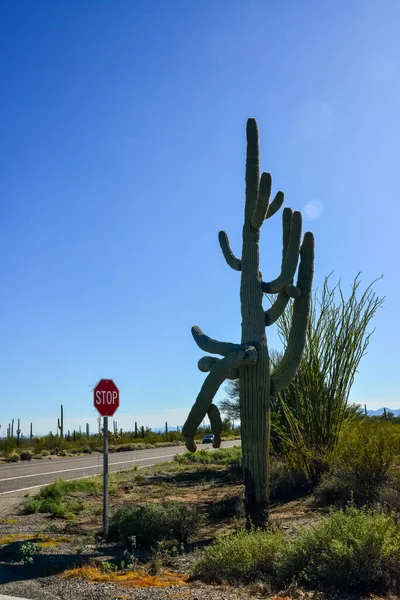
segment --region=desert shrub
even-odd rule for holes
[[[222,464],[236,466],[241,466],[241,456],[242,458],[241,447],[236,447],[229,448],[224,448],[213,451],[204,450],[200,450],[194,453],[187,452],[184,454],[175,455],[174,460],[180,464],[190,464],[194,463],[207,464]]]
[[[163,540],[173,540],[179,543],[185,543],[198,532],[203,520],[194,508],[184,503],[173,501],[166,501],[161,503],[134,504],[120,509],[114,514],[110,521],[110,539],[123,541],[128,536],[135,535],[138,544],[144,547],[150,547]]]
[[[6,461],[9,462],[17,462],[21,459],[20,455],[16,452],[12,452],[6,456]]]
[[[33,457],[33,459],[40,460],[44,459],[42,458],[44,457],[40,454],[34,454]]]
[[[334,512],[314,526],[302,529],[296,538],[287,541],[280,568],[281,581],[295,579],[304,586],[315,589],[332,590],[345,590],[359,592],[375,592],[399,588],[400,583],[397,579],[400,566],[400,529],[398,523],[392,516],[364,508],[358,509],[350,505],[346,511],[341,510]]]
[[[116,447],[116,451],[119,452],[131,451],[135,449],[135,444],[122,444]]]
[[[340,510],[332,513],[313,526],[300,529],[294,538],[285,537],[280,531],[272,532],[258,530],[249,532],[242,530],[235,534],[219,538],[205,550],[193,568],[192,577],[209,582],[249,583],[261,579],[277,589],[281,589],[294,581],[307,588],[329,592],[346,591],[365,593],[396,591],[400,588],[400,528],[398,522],[393,516],[364,508],[358,509],[350,504],[346,511]]]
[[[50,452],[47,450],[43,450],[41,453],[42,456],[44,457],[49,456]]]
[[[362,504],[361,498],[357,490],[356,481],[348,475],[340,475],[337,471],[324,474],[321,478],[321,480],[314,490],[314,495],[317,505],[322,506],[344,506],[353,498],[356,504]]]
[[[92,495],[97,495],[101,489],[101,483],[99,479],[93,478],[67,481],[61,479],[42,488],[38,495],[25,501],[24,506],[24,513],[29,514],[38,512],[43,513],[49,513],[56,517],[65,518],[70,518],[79,513],[87,507],[82,499],[71,497],[72,494],[81,493]]]
[[[305,471],[301,467],[289,464],[283,460],[278,460],[275,458],[271,461],[270,484],[270,498],[271,502],[285,502],[307,495],[311,490],[311,483]]]
[[[30,461],[33,457],[34,456],[32,451],[28,450],[24,450],[20,451],[20,456],[21,460],[28,461]]]
[[[274,581],[276,576],[279,557],[285,542],[282,532],[267,533],[259,530],[250,532],[242,529],[238,533],[218,538],[213,544],[207,547],[200,558],[195,564],[192,573],[193,577],[207,582],[222,583],[226,582],[233,583],[251,583],[258,579]]]
[[[85,454],[91,454],[92,452],[92,450],[89,445],[87,445],[85,446],[80,450]]]
[[[58,456],[65,457],[68,455],[67,451],[65,450],[61,450],[58,452]]]
[[[373,419],[364,419],[345,428],[340,435],[339,442],[332,458],[329,471],[323,475],[320,482],[315,491],[317,501],[322,504],[345,504],[352,495],[357,505],[378,500],[381,487],[387,487],[399,462],[400,446],[400,432],[394,424]]]
[[[243,497],[235,495],[236,496],[227,496],[211,504],[208,508],[208,513],[210,517],[221,520],[221,519],[244,518],[245,516],[245,508],[244,501]]]

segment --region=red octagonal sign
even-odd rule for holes
[[[113,416],[119,405],[119,391],[113,380],[101,379],[94,389],[94,405],[95,407],[103,417]]]

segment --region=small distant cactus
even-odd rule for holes
[[[17,445],[19,445],[20,441],[21,430],[20,425],[20,420],[18,417],[18,424],[16,432],[17,436]]]
[[[60,434],[59,434],[61,438],[63,438],[64,428],[64,422],[63,405],[61,405],[61,409],[60,418],[58,418],[57,423],[57,430],[59,430]]]
[[[256,526],[264,527],[268,519],[269,489],[270,398],[280,392],[289,385],[296,373],[304,349],[306,330],[309,317],[314,258],[314,236],[308,231],[301,242],[302,221],[300,212],[285,208],[283,212],[283,246],[281,272],[277,278],[269,282],[263,282],[259,266],[259,242],[261,225],[281,208],[285,196],[279,191],[270,203],[272,181],[269,173],[262,173],[260,179],[258,129],[255,119],[248,119],[247,126],[246,194],[242,254],[240,259],[233,254],[226,231],[219,231],[219,242],[226,261],[231,268],[241,273],[240,295],[242,319],[242,339],[240,344],[221,342],[206,336],[198,326],[192,327],[192,334],[198,346],[207,353],[222,355],[221,359],[206,355],[198,361],[198,369],[209,373],[182,429],[188,450],[194,452],[196,448],[194,437],[197,429],[207,413],[214,435],[213,447],[220,447],[222,424],[219,409],[212,402],[219,387],[227,379],[239,379],[243,467],[247,520]],[[294,301],[292,324],[287,346],[282,359],[271,374],[265,328],[278,320],[292,297]],[[262,303],[264,293],[276,295],[276,300],[268,310],[264,310]],[[300,260],[297,283],[293,284],[299,256]]]

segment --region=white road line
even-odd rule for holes
[[[9,477],[11,478],[0,479],[0,482],[8,481],[26,478],[35,477],[39,477],[47,475],[57,474],[62,473],[73,471],[91,469],[97,469],[102,468],[103,464],[102,462],[97,465],[80,467],[69,469],[65,469],[61,470],[42,473],[28,474],[28,475]],[[130,460],[115,462],[110,462],[109,467],[116,465],[129,463],[136,462],[143,462],[143,461],[161,458],[173,457],[175,454],[169,454],[165,455],[162,455],[138,459],[134,458]]]
[[[57,457],[50,460],[54,463],[61,462],[68,462],[68,464],[75,462],[89,461],[98,459],[102,461],[103,453],[89,455],[76,457],[77,458],[69,457]],[[24,461],[12,464],[4,464],[0,463],[0,473],[8,469],[22,469],[31,466],[31,468],[39,467],[43,467],[45,463],[37,463],[35,459],[27,463],[24,464]],[[144,453],[150,452],[155,449],[148,449],[146,450],[139,450],[127,451],[122,454],[126,454],[131,455],[132,453],[141,455]],[[117,455],[121,453],[109,453],[110,457]],[[181,446],[185,452],[186,451],[185,447]],[[173,448],[179,448],[178,446]],[[178,449],[176,452],[179,453]]]
[[[44,483],[46,484],[41,484],[39,485],[22,488],[16,490],[12,490],[4,492],[0,492],[0,495],[4,495],[9,494],[21,492],[39,488],[44,487],[50,483]],[[74,481],[86,478],[94,477],[92,475],[88,475],[86,476],[79,477],[75,478],[72,478],[65,481]],[[160,463],[151,463],[153,464],[137,467],[140,469],[150,467]]]

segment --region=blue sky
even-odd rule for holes
[[[90,386],[103,377],[112,377],[121,390],[121,407],[116,415],[121,426],[131,427],[135,421],[151,426],[182,425],[205,377],[196,368],[201,354],[189,332],[196,323],[210,336],[235,342],[240,340],[239,274],[228,268],[218,247],[217,232],[225,228],[239,253],[244,195],[245,125],[247,117],[256,116],[261,133],[261,166],[272,173],[274,189],[284,189],[287,206],[304,211],[305,226],[316,234],[316,286],[333,270],[346,286],[360,270],[365,284],[383,274],[374,290],[388,298],[374,321],[376,331],[353,388],[352,399],[371,408],[400,406],[398,387],[399,209],[400,101],[399,35],[400,4],[396,0],[320,2],[245,0],[158,1],[107,0],[3,0],[0,5],[0,102],[1,282],[1,432],[11,418],[21,417],[25,432],[32,420],[36,431],[54,430],[60,402],[64,405],[67,429],[96,421]],[[262,229],[261,266],[265,279],[275,277],[279,267],[281,220],[270,219]],[[275,331],[268,330],[269,347],[280,348]]]

